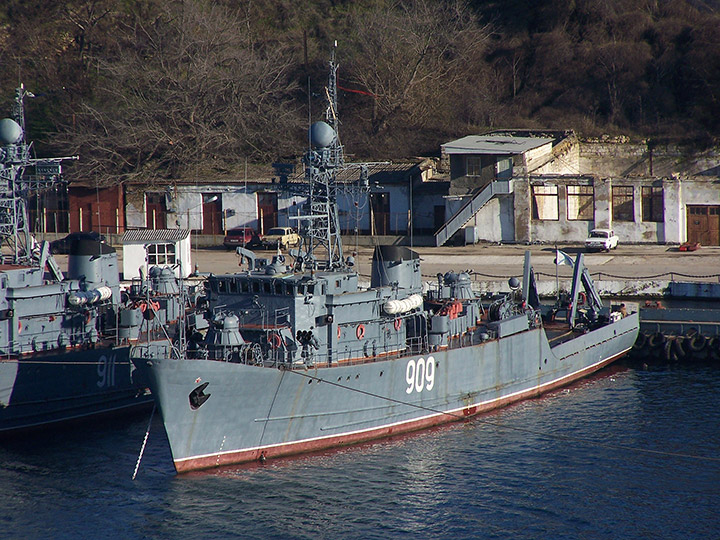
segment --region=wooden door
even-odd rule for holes
[[[389,193],[385,192],[378,193],[370,193],[370,201],[373,219],[371,234],[386,235],[390,234],[390,210]]]
[[[708,206],[708,238],[707,245],[717,246],[720,245],[720,206]]]

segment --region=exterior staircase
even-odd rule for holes
[[[494,180],[483,189],[473,195],[468,202],[459,209],[435,234],[436,246],[438,247],[444,244],[460,229],[467,224],[480,209],[496,195],[505,195],[513,192],[513,187],[511,178],[506,180]]]

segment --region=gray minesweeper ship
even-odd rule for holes
[[[562,312],[555,310],[542,316],[528,252],[522,284],[511,278],[511,292],[495,300],[486,310],[472,290],[469,274],[448,272],[424,292],[418,255],[407,247],[375,247],[370,288],[361,288],[352,257],[344,258],[335,204],[336,172],[345,166],[337,132],[335,65],[331,60],[328,119],[311,126],[311,148],[305,156],[307,195],[306,214],[298,217],[302,239],[299,249],[291,250],[292,264],[279,254],[270,263],[257,259],[250,250],[237,249],[248,261],[248,271],[227,275],[211,275],[206,282],[206,297],[189,320],[188,340],[157,340],[137,345],[131,355],[138,368],[146,371],[166,429],[176,470],[181,472],[311,451],[384,437],[461,419],[553,390],[599,370],[630,350],[638,332],[638,314],[620,315],[602,306],[580,254],[575,262],[572,293]]]
[[[13,117],[0,120],[0,238],[2,242],[2,258],[0,262],[0,437],[23,430],[123,411],[152,404],[152,396],[129,360],[130,340],[139,338],[142,321],[141,311],[127,294],[121,293],[117,255],[112,246],[92,240],[76,240],[70,247],[67,276],[62,272],[52,255],[47,242],[36,243],[28,229],[27,196],[52,186],[60,177],[62,160],[71,158],[30,158],[31,146],[25,142],[23,100],[28,93],[21,87],[17,90]]]

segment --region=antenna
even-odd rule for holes
[[[0,197],[0,242],[8,245],[12,254],[12,263],[17,264],[30,264],[34,256],[32,252],[33,242],[29,225],[27,206],[27,199],[30,193],[46,189],[59,182],[62,171],[61,162],[70,159],[77,160],[78,156],[58,158],[30,159],[31,144],[26,143],[24,107],[24,97],[36,97],[21,84],[17,89],[12,110],[12,118],[0,119]],[[34,166],[34,174],[25,175],[26,168]]]
[[[302,245],[301,250],[305,252],[308,264],[313,267],[317,266],[318,251],[324,251],[326,256],[324,267],[332,270],[344,267],[343,253],[336,200],[337,196],[336,175],[344,166],[343,148],[339,141],[338,132],[339,121],[337,113],[337,72],[338,66],[335,60],[335,50],[333,47],[329,64],[330,70],[327,86],[325,92],[328,102],[324,121],[317,122],[311,125],[309,131],[309,147],[303,159],[307,184],[309,188],[309,215],[290,216],[301,222]]]

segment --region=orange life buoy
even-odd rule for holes
[[[361,339],[364,337],[365,333],[365,328],[363,324],[359,324],[356,329],[356,335],[357,339]]]
[[[268,342],[273,349],[277,349],[281,346],[282,342],[280,335],[276,333],[273,333],[268,336]]]
[[[147,304],[145,302],[141,302],[143,303],[140,303],[139,307],[142,313],[144,313],[147,309]]]
[[[338,326],[337,329],[337,338],[340,339],[342,334],[342,331],[340,326]]]
[[[160,307],[160,306],[159,302],[155,301],[151,301],[150,303],[150,307],[155,311],[159,311]]]
[[[400,330],[401,326],[402,326],[402,322],[400,318],[396,318],[394,321],[394,327],[396,331]]]
[[[579,292],[579,298],[578,303],[581,304],[585,304],[586,302],[586,294],[583,292]]]

